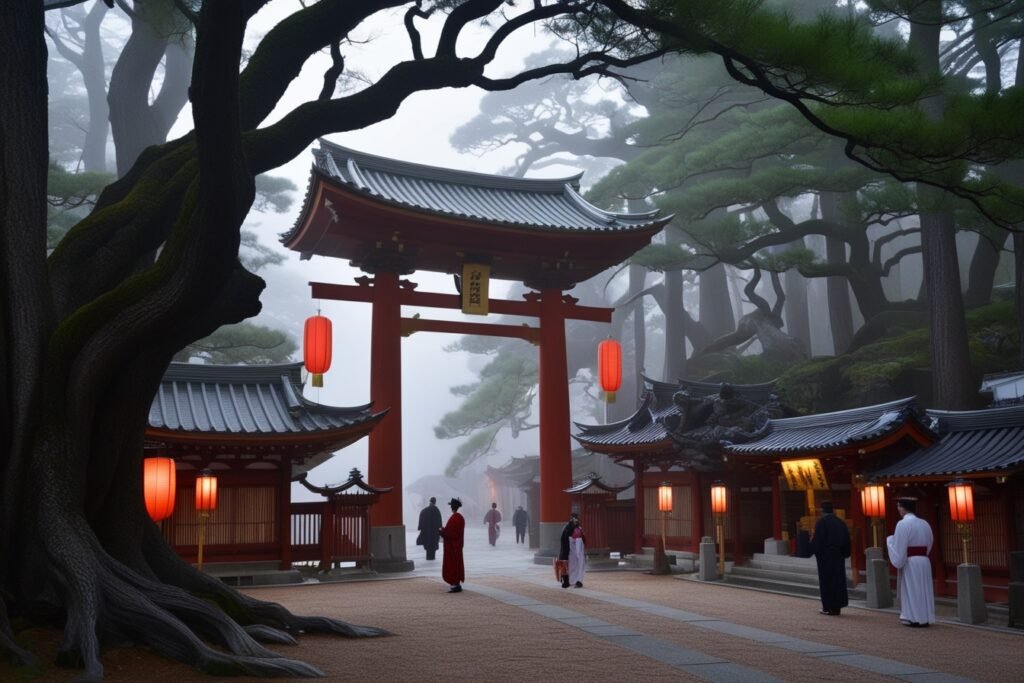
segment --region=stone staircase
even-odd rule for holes
[[[725,583],[751,588],[786,594],[815,597],[819,596],[817,569],[815,559],[757,553],[743,566],[726,567]],[[855,588],[848,578],[849,600],[867,600],[863,582]],[[849,560],[847,560],[847,571],[849,575]]]

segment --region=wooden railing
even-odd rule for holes
[[[369,548],[369,524],[368,507],[361,495],[342,495],[323,502],[291,503],[291,558],[293,562],[317,562],[320,570],[327,571],[342,562],[354,562],[358,566],[367,565],[371,559]]]

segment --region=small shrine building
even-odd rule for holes
[[[386,415],[386,411],[373,411],[371,404],[353,407],[332,407],[312,402],[302,396],[301,364],[233,366],[171,363],[151,404],[145,438],[147,453],[175,459],[176,493],[173,515],[160,523],[163,535],[175,551],[190,563],[197,560],[200,520],[195,505],[195,479],[205,469],[217,477],[218,505],[206,524],[204,554],[207,570],[218,574],[218,563],[245,564],[250,568],[237,571],[251,576],[253,566],[276,571],[289,569],[311,545],[320,545],[323,519],[306,519],[300,524],[297,515],[309,515],[290,500],[292,481],[333,456],[337,451],[370,434]],[[353,551],[357,557],[369,557],[369,549]],[[300,527],[310,530],[305,536],[295,534]],[[353,515],[367,517],[367,507]]]

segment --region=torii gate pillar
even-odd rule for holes
[[[388,406],[388,413],[369,437],[368,450],[368,478],[384,487],[391,487],[398,495],[384,496],[370,509],[370,551],[373,557],[373,568],[380,572],[396,572],[411,571],[414,567],[406,554],[406,534],[403,522],[402,471],[401,326],[401,312],[399,276],[396,272],[378,271],[374,274],[372,293],[370,394],[374,406]]]
[[[541,415],[539,422],[540,508],[540,557],[558,556],[561,532],[567,522],[571,508],[571,499],[563,491],[572,485],[572,474],[565,318],[562,308],[562,293],[559,289],[545,288],[540,292],[539,406]]]

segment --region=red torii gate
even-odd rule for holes
[[[520,179],[442,169],[372,156],[321,141],[301,217],[282,242],[308,259],[312,254],[345,258],[374,277],[357,278],[358,285],[311,283],[313,298],[372,303],[371,401],[390,411],[369,439],[369,478],[379,485],[402,488],[401,391],[401,337],[419,331],[518,337],[539,345],[540,455],[540,555],[557,553],[558,535],[570,510],[570,498],[563,492],[572,482],[565,319],[610,322],[612,309],[581,306],[562,292],[622,261],[644,245],[670,220],[655,213],[623,214],[607,213],[587,203],[575,190],[579,177],[553,180]],[[467,265],[488,270],[491,277],[522,282],[534,290],[521,301],[493,300],[483,296],[477,311],[539,318],[539,327],[402,318],[401,306],[466,309],[462,296],[414,291],[417,285],[399,276],[422,270],[460,274]],[[405,571],[413,566],[406,558],[401,498],[395,495],[373,507],[371,548],[379,571]]]

